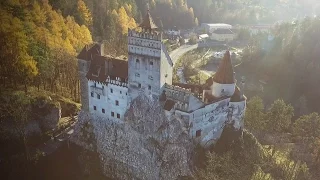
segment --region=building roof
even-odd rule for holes
[[[204,88],[202,85],[189,84],[177,83],[173,83],[174,86],[177,86],[181,88],[188,89],[189,89],[191,93],[197,94],[201,93],[200,94],[203,92]]]
[[[232,25],[223,23],[202,23],[202,24],[212,27],[217,27],[218,28],[223,26],[228,27],[232,27]]]
[[[217,82],[215,83],[226,84],[231,84],[235,83],[234,72],[233,67],[231,61],[230,52],[228,51],[227,50],[224,56],[224,57],[220,63],[220,64],[217,71],[212,77],[208,79],[206,83],[210,85],[212,84],[212,81]]]
[[[126,82],[128,77],[128,62],[122,59],[116,58],[109,56],[109,57],[98,55],[94,56],[91,62],[89,70],[86,76],[89,80],[97,81],[98,82],[105,83],[109,75],[111,81],[112,80],[116,80],[116,78],[120,78],[121,83],[122,82]]]
[[[200,37],[198,38],[202,39],[209,38],[209,35],[207,34],[202,34],[198,36]]]
[[[100,50],[101,52],[101,47],[99,46],[102,46],[96,43],[92,43],[94,44],[87,45],[82,49],[77,57],[77,59],[80,59],[88,61],[92,60],[92,57],[96,55],[100,55],[101,54]]]
[[[149,10],[148,10],[146,15],[142,22],[139,26],[140,27],[144,29],[146,29],[153,30],[158,29],[158,28],[154,22],[150,14]]]
[[[240,90],[238,86],[236,86],[234,94],[231,96],[230,102],[240,102],[246,99],[245,97],[241,95]]]
[[[165,110],[170,111],[171,111],[175,104],[176,103],[172,100],[168,99],[165,103],[164,108]]]
[[[232,29],[218,29],[212,32],[215,34],[233,34],[235,33],[230,30]]]

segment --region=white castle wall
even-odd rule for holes
[[[90,62],[80,59],[78,59],[78,64],[79,72],[78,70],[80,82],[81,96],[81,102],[82,106],[81,109],[87,111],[89,111],[89,107],[88,92],[88,78],[87,80],[86,75],[88,71],[90,64]]]
[[[167,55],[162,49],[161,54],[161,64],[160,75],[161,73],[160,80],[160,87],[161,89],[164,85],[166,83],[170,85],[172,84],[172,80],[173,66],[170,65],[167,59]]]
[[[142,90],[146,92],[146,94],[150,94],[150,93],[159,95],[160,93],[160,67],[161,67],[159,58],[145,57],[144,57],[137,55],[129,55],[128,66],[128,77],[130,89],[131,89],[129,93],[132,97],[133,99],[138,96],[138,92]],[[139,84],[141,84],[141,88],[139,88]],[[149,90],[149,86],[151,86],[151,90]]]
[[[125,111],[126,112],[128,105],[128,88],[124,86],[115,85],[115,84],[108,83],[108,85],[92,82],[94,81],[89,81],[88,85],[89,93],[88,95],[89,99],[89,108],[90,112],[98,116],[103,117],[107,117],[110,119],[118,119],[123,120],[124,116]],[[114,117],[111,116],[112,111],[114,113]],[[120,104],[116,105],[116,101],[120,102],[118,103]],[[98,94],[100,95],[100,99],[98,99]],[[102,109],[104,109],[105,113],[102,112]],[[119,114],[120,118],[117,117],[117,114]],[[96,106],[96,110],[94,110],[94,106]],[[92,98],[91,93],[93,93],[93,97]]]
[[[189,107],[188,111],[192,111],[196,110],[200,108],[205,104],[201,103],[203,102],[201,101],[195,97],[191,95],[189,98]]]
[[[235,90],[235,84],[221,84],[214,82],[213,83],[210,88],[212,92],[212,95],[216,97],[228,96],[232,96],[234,94]]]
[[[129,56],[128,59],[128,65],[129,97],[130,95],[129,102],[130,102],[138,96],[139,92],[144,91],[147,95],[151,94],[155,95],[159,95],[161,94],[160,90],[165,83],[172,84],[172,67],[165,58],[169,56],[163,52],[163,46],[161,42],[161,34],[156,34],[145,32],[137,32],[133,30],[129,30],[128,45]]]
[[[244,118],[243,120],[245,113],[246,105],[246,101],[244,100],[240,102],[231,102],[229,103],[229,107],[233,109],[232,119],[234,122],[234,126],[236,129],[243,128],[244,126]]]
[[[227,119],[228,111],[228,103],[230,99],[228,98],[218,102],[208,105],[203,108],[197,110],[192,113],[191,116],[190,126],[191,126],[190,130],[189,135],[197,140],[203,145],[207,144],[208,141],[213,139],[217,139],[221,136],[222,129]],[[196,135],[199,130],[201,131],[201,137]]]

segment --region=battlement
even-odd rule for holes
[[[173,85],[165,84],[165,88],[168,89],[176,91],[178,91],[186,93],[192,93],[191,90],[192,89],[189,89]]]
[[[128,29],[128,36],[129,38],[132,37],[151,40],[158,41],[160,41],[161,43],[162,39],[162,33],[157,31],[142,31],[140,32],[133,29]]]

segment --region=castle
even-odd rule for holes
[[[151,97],[156,97],[162,105],[168,119],[173,116],[177,117],[184,122],[187,133],[194,139],[204,146],[215,143],[220,136],[225,124],[232,123],[235,128],[239,129],[243,129],[243,118],[246,106],[246,98],[237,86],[229,51],[227,51],[216,73],[207,80],[205,84],[197,85],[174,83],[172,82],[173,68],[174,64],[170,57],[166,48],[162,41],[162,34],[158,29],[153,20],[149,12],[148,12],[143,21],[139,26],[143,31],[128,30],[128,59],[122,59],[105,55],[103,49],[103,45],[98,44],[86,45],[77,57],[78,61],[81,91],[82,110],[118,123],[124,123],[124,116],[132,101],[141,94],[145,94]]]

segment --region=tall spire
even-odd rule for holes
[[[231,84],[235,83],[234,74],[233,66],[232,65],[231,61],[230,52],[228,51],[227,50],[220,64],[217,71],[213,76],[213,81],[222,84]]]
[[[142,22],[139,26],[140,27],[147,30],[155,30],[159,28],[155,25],[155,24],[150,14],[150,11],[148,7],[147,13]]]

